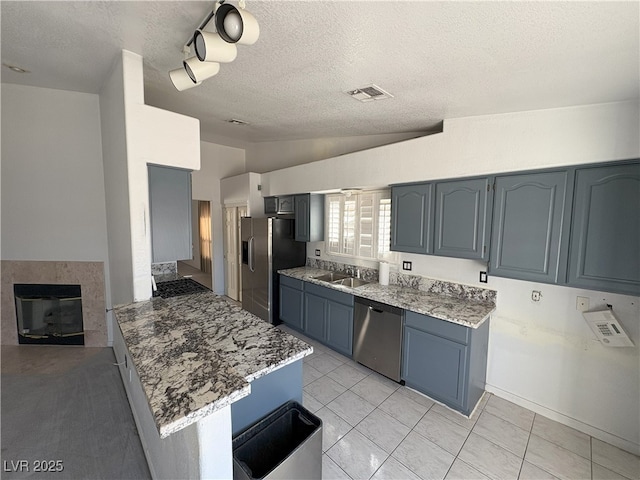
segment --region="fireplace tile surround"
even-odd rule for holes
[[[18,345],[18,340],[13,285],[17,283],[48,284],[80,284],[82,291],[82,302],[85,343],[85,347],[107,347],[107,338],[104,262],[64,261],[20,261],[2,260],[0,264],[1,274],[1,301],[0,305],[1,341],[2,345]]]

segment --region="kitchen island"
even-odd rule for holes
[[[153,478],[232,478],[232,435],[288,400],[302,401],[302,358],[313,351],[311,346],[259,319],[223,297],[207,292],[164,299],[159,298],[116,307],[114,311],[118,326],[114,334],[114,350]]]

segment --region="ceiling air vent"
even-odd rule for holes
[[[393,95],[387,92],[378,86],[374,84],[345,92],[353,98],[362,102],[366,102],[375,100],[379,100],[389,98],[393,98]]]
[[[248,122],[243,121],[238,119],[230,119],[226,122],[235,125],[243,126],[248,125]]]

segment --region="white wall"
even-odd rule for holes
[[[297,165],[304,164],[345,154],[372,148],[426,135],[425,131],[405,133],[343,137],[334,137],[276,142],[263,142],[247,144],[246,151],[247,171],[262,173]]]
[[[637,157],[640,149],[638,135],[640,124],[639,107],[637,101],[597,105],[445,120],[443,133],[376,148],[262,174],[263,196],[311,191],[315,192],[353,187],[372,187],[423,180],[465,176],[612,160]]]
[[[112,293],[111,303],[107,303],[108,310],[114,305],[133,302],[133,279],[128,177],[124,104],[124,91],[122,58],[119,57],[114,63],[113,67],[100,92],[100,107],[105,200],[106,205],[107,234],[109,253],[110,284]]]
[[[488,376],[488,389],[515,402],[631,451],[640,452],[640,298],[491,277],[487,286],[498,291],[498,305],[491,324]],[[396,183],[598,162],[640,157],[640,122],[638,102],[618,103],[445,120],[443,133],[317,162],[262,174],[264,195],[333,190],[348,187],[381,186]],[[592,308],[610,303],[637,347],[621,349],[606,348],[597,343],[575,306],[577,294],[589,297]],[[481,286],[478,282],[479,271],[486,269],[482,262],[398,253],[398,261],[412,260],[414,274]],[[540,303],[530,301],[532,289],[543,291]],[[307,245],[310,256],[317,247],[324,251],[322,242]]]
[[[224,205],[247,205],[247,216],[260,217],[264,217],[264,203],[263,199],[264,191],[258,189],[262,182],[260,173],[250,172],[239,175],[228,177],[221,180],[221,200]]]
[[[2,260],[46,260],[107,261],[106,221],[102,161],[99,100],[97,95],[8,84],[2,83]]]
[[[243,172],[245,168],[245,150],[205,142],[201,142],[201,170],[192,172],[192,197],[197,200],[207,200],[211,202],[212,250],[212,283],[214,292],[224,295],[224,289],[223,208],[221,198],[221,179],[227,177],[236,175]],[[198,242],[196,237],[193,242]]]

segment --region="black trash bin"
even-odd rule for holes
[[[322,479],[322,421],[297,402],[289,401],[266,416],[235,437],[233,442],[234,480],[261,479]]]

